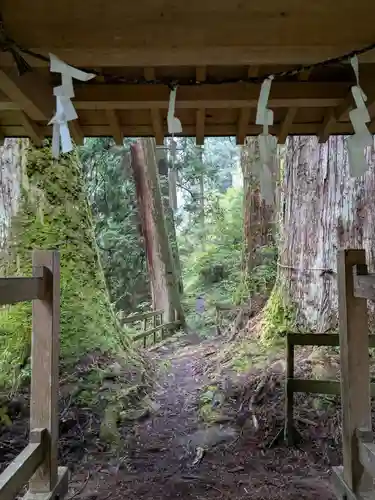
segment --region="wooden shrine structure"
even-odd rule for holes
[[[119,144],[123,137],[154,136],[159,145],[167,133],[166,121],[169,93],[168,85],[154,82],[180,82],[177,92],[176,115],[181,121],[184,135],[195,136],[198,144],[202,144],[205,136],[236,136],[239,144],[243,143],[246,136],[260,134],[261,128],[254,123],[260,83],[245,83],[241,80],[290,70],[302,65],[308,65],[358,50],[375,42],[374,20],[375,4],[374,0],[316,0],[312,2],[267,0],[256,2],[237,0],[140,0],[136,2],[93,0],[51,2],[47,0],[2,0],[0,6],[4,34],[25,50],[47,56],[50,51],[67,63],[88,70],[98,71],[102,75],[87,83],[75,82],[75,106],[80,119],[70,123],[72,135],[79,145],[87,136],[113,136]],[[317,134],[323,143],[330,134],[347,134],[353,131],[347,114],[353,105],[350,87],[356,81],[353,71],[347,59],[340,63],[315,67],[294,75],[276,78],[272,85],[269,106],[276,118],[270,130],[283,144],[288,134]],[[31,137],[36,145],[52,131],[47,125],[54,112],[53,84],[59,84],[60,75],[51,75],[46,61],[23,54],[33,71],[18,77],[9,43],[4,42],[0,54],[0,134],[5,137]],[[367,52],[360,57],[361,86],[367,94],[369,114],[375,117],[375,50]],[[368,126],[375,133],[375,121]]]
[[[254,122],[262,77],[278,73],[272,85],[268,107],[274,111],[274,124],[269,130],[283,144],[288,134],[317,135],[322,143],[332,134],[349,134],[353,132],[348,114],[354,105],[350,88],[356,79],[347,55],[375,44],[375,0],[258,1],[228,0],[140,0],[136,2],[93,0],[0,0],[0,135],[4,137],[29,137],[37,146],[53,132],[48,123],[55,111],[54,87],[60,84],[60,75],[49,73],[48,54],[53,53],[66,63],[97,74],[90,82],[76,82],[74,103],[79,119],[68,123],[77,145],[87,136],[112,136],[120,145],[125,137],[155,137],[157,144],[162,144],[167,132],[167,113],[170,88],[177,84],[176,115],[181,121],[184,135],[196,137],[197,145],[203,144],[205,136],[236,136],[240,145],[248,135],[258,135],[262,129]],[[57,260],[52,261],[36,261],[35,276],[27,279],[25,290],[18,282],[4,281],[2,304],[22,300],[35,300],[32,360],[32,400],[30,444],[0,477],[0,500],[11,500],[31,477],[28,497],[46,500],[65,496],[67,471],[57,467],[58,288]],[[341,387],[343,408],[343,467],[334,474],[340,497],[356,499],[361,479],[375,476],[375,446],[371,432],[370,393],[368,353],[368,326],[366,298],[374,299],[374,276],[367,276],[363,251],[345,251],[339,255],[338,273],[340,304]],[[372,120],[368,129],[375,133],[375,50],[367,50],[359,56],[360,85],[368,96],[367,105]],[[31,69],[20,76],[15,63],[20,55]]]

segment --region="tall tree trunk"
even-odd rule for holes
[[[162,196],[164,212],[166,217],[166,222],[168,235],[171,246],[178,285],[180,294],[183,294],[183,286],[181,270],[181,266],[177,240],[177,237],[175,224],[174,213],[170,200],[169,171],[169,166],[164,148],[156,148],[156,157],[158,165],[158,170],[160,183],[161,195]]]
[[[151,139],[142,139],[131,146],[132,158],[132,165],[136,187],[137,196],[150,278],[153,303],[154,309],[163,309],[166,321],[174,321],[176,313],[179,320],[184,324],[184,315],[178,288],[178,284],[171,245],[169,240],[156,162],[156,154],[155,141]]]
[[[22,182],[22,158],[29,141],[18,139],[5,139],[3,146],[0,149],[0,249],[6,251],[11,219],[16,214],[18,207]]]
[[[368,159],[371,166],[369,170],[362,178],[354,179],[349,175],[348,157],[343,136],[330,137],[326,144],[319,144],[316,137],[295,137],[288,139],[281,202],[280,257],[278,286],[281,288],[283,297],[292,305],[298,322],[316,331],[324,331],[337,326],[337,295],[336,262],[338,248],[366,248],[369,267],[374,268],[375,260],[375,169],[374,165],[375,147],[368,151]]]
[[[199,218],[200,222],[201,240],[202,248],[204,251],[205,245],[205,203],[204,180],[204,176],[203,153],[203,148],[199,146],[198,156],[200,163],[201,171],[199,181],[199,192],[200,214]]]
[[[58,249],[61,257],[61,361],[66,365],[74,365],[82,356],[99,349],[105,352],[117,352],[120,338],[126,347],[126,339],[118,324],[110,303],[94,237],[91,215],[81,175],[81,166],[75,154],[64,155],[57,161],[51,157],[50,147],[38,149],[27,147],[28,141],[11,146],[10,150],[21,153],[23,178],[17,214],[12,217],[7,251],[8,259],[1,262],[2,272],[7,275],[29,275],[31,271],[31,251],[38,248],[47,250]],[[20,378],[19,369],[27,362],[30,348],[31,303],[20,303],[0,310],[0,349],[1,355],[0,386]]]
[[[259,155],[257,140],[254,138],[249,138],[242,150],[241,155],[241,166],[243,174],[244,190],[244,204],[243,208],[244,214],[244,268],[247,275],[250,275],[252,269],[263,261],[260,252],[261,248],[273,243],[273,238],[274,216],[275,212],[274,207],[267,206],[261,196],[259,179],[254,173],[254,166],[258,159]]]

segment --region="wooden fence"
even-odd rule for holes
[[[341,391],[340,381],[336,380],[306,379],[295,378],[294,373],[294,356],[295,346],[322,346],[335,347],[340,345],[340,339],[338,334],[328,334],[288,333],[286,339],[286,372],[287,374],[285,386],[285,422],[284,435],[288,445],[293,445],[295,435],[294,420],[293,416],[294,412],[294,393],[303,393],[333,395],[340,395]],[[369,337],[369,347],[375,348],[375,334]],[[375,384],[371,384],[371,393],[375,398]]]
[[[60,275],[59,254],[55,251],[33,251],[33,277],[0,278],[0,305],[12,304],[25,301],[32,301],[31,389],[30,410],[30,431],[29,444],[4,471],[0,476],[0,500],[11,500],[16,497],[26,483],[29,482],[28,498],[35,498],[35,500],[49,500],[57,497],[61,500],[68,491],[68,469],[57,465],[58,441],[58,391],[60,307]]]
[[[350,500],[373,497],[373,480],[375,476],[375,436],[372,431],[371,412],[371,393],[375,396],[374,385],[370,383],[369,347],[375,347],[375,337],[369,335],[367,300],[375,301],[375,274],[367,274],[365,250],[339,250],[337,270],[339,303],[339,336],[326,334],[316,335],[293,334],[287,336],[287,363],[286,404],[285,411],[286,415],[285,432],[288,439],[293,440],[293,392],[302,392],[332,394],[341,394],[342,412],[342,436],[343,466],[333,468],[332,480],[338,498]],[[340,346],[341,382],[322,380],[302,380],[294,378],[294,345],[313,345]]]
[[[156,310],[154,311],[131,315],[122,319],[122,324],[130,324],[139,322],[143,324],[143,331],[131,337],[134,342],[142,340],[144,349],[148,347],[147,340],[151,335],[153,340],[153,344],[156,344],[158,340],[158,334],[160,331],[160,341],[165,338],[167,333],[170,334],[180,323],[179,321],[175,321],[166,323],[163,323],[164,310]],[[153,328],[147,329],[148,323],[150,321],[152,321]]]

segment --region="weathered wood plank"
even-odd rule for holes
[[[133,341],[137,341],[145,338],[157,331],[166,328],[179,325],[180,323],[179,321],[176,321],[172,322],[161,324],[156,327],[140,333],[131,337]]]
[[[369,355],[369,337],[367,303],[365,299],[354,297],[354,284],[353,273],[355,266],[360,266],[361,272],[366,272],[366,258],[364,250],[339,250],[338,255],[338,261],[337,266],[338,274],[339,314],[340,340],[341,377],[341,396],[343,412],[342,430],[344,477],[344,481],[356,495],[361,487],[365,489],[371,486],[372,480],[365,472],[359,458],[358,441],[355,436],[356,428],[371,429],[370,388]]]
[[[161,314],[163,314],[164,310],[157,310],[153,311],[136,314],[129,316],[126,317],[121,320],[123,324],[129,324],[137,321],[146,319]]]
[[[34,300],[39,298],[43,292],[43,279],[40,275],[35,277],[18,277],[0,278],[0,305],[13,304],[19,302]]]
[[[43,269],[45,283],[44,296],[33,302],[31,365],[32,372],[31,383],[30,426],[34,428],[42,427],[47,429],[49,434],[49,443],[48,452],[43,463],[36,472],[30,482],[30,493],[51,493],[58,481],[57,455],[58,433],[58,384],[59,364],[60,290],[59,255],[57,251],[34,251],[33,256],[33,273],[39,273]]]
[[[294,380],[294,345],[288,342],[287,341],[286,361],[287,379],[286,383],[285,400],[285,428],[284,432],[286,441],[289,446],[293,445],[294,428],[293,415],[294,397],[293,384],[290,383],[290,380]]]
[[[359,439],[359,444],[358,442],[359,450],[359,458],[362,465],[369,474],[375,479],[375,443],[371,442],[372,443],[364,442]]]
[[[46,429],[36,429],[31,432],[29,445],[19,454],[3,472],[0,476],[0,496],[1,500],[13,500],[22,488],[29,480],[33,474],[44,460],[44,456],[48,447],[48,437]]]
[[[293,345],[306,346],[339,346],[339,334],[324,334],[302,333],[287,333],[287,342]]]
[[[298,392],[305,393],[317,394],[336,395],[340,395],[340,382],[338,381],[329,380],[301,379],[292,378],[287,380],[287,391],[290,391],[292,393]]]
[[[340,339],[338,334],[318,334],[308,333],[304,334],[300,333],[287,333],[287,341],[291,344],[297,346],[339,346]],[[375,348],[375,335],[369,335],[369,347]]]
[[[68,467],[58,467],[58,477],[56,485],[51,492],[45,493],[46,494],[34,493],[28,491],[24,497],[24,500],[62,500],[68,492]]]
[[[356,274],[354,277],[354,296],[358,298],[363,298],[369,300],[375,300],[375,274],[371,274],[365,275]]]
[[[292,379],[287,379],[286,384],[290,391],[295,392],[317,394],[336,395],[340,395],[340,382],[332,380],[301,379],[295,378],[290,378]],[[370,386],[371,397],[375,398],[375,383],[371,383]]]

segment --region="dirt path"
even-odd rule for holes
[[[123,430],[127,443],[127,460],[106,454],[109,460],[108,466],[99,465],[96,474],[92,473],[93,463],[87,464],[87,469],[92,471],[84,480],[85,472],[75,477],[76,483],[72,482],[72,492],[76,491],[75,498],[84,498],[88,500],[105,500],[109,498],[140,500],[229,498],[259,500],[295,499],[334,500],[329,481],[329,468],[326,463],[317,463],[317,455],[311,452],[311,445],[289,449],[285,446],[267,448],[264,444],[264,436],[261,429],[250,428],[231,446],[239,430],[229,424],[206,427],[199,422],[197,401],[199,389],[206,383],[202,364],[204,360],[204,344],[179,347],[176,351],[160,350],[156,354],[161,361],[172,358],[171,365],[162,377],[153,398],[157,406],[153,416],[133,428],[131,437],[127,428]],[[194,465],[198,446],[205,449],[202,460]],[[79,491],[86,480],[84,491]]]

